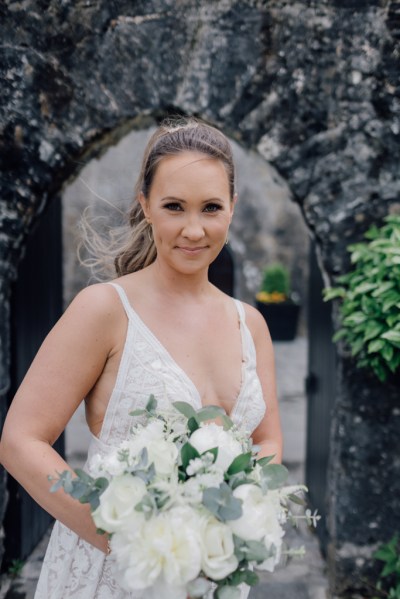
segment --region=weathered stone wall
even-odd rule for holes
[[[398,3],[390,0],[321,0],[317,2],[276,0],[191,0],[177,3],[172,0],[76,0],[6,0],[0,6],[1,70],[1,128],[0,151],[2,162],[0,229],[0,372],[3,403],[8,379],[8,303],[8,291],[27,233],[43,207],[92,155],[96,154],[131,129],[146,127],[148,116],[156,117],[172,110],[196,114],[222,127],[224,131],[245,145],[254,148],[275,165],[287,181],[317,242],[321,266],[327,280],[348,268],[346,244],[360,238],[365,228],[399,206],[400,116]],[[332,425],[329,520],[330,543],[329,560],[332,584],[340,593],[362,587],[361,575],[368,574],[368,559],[379,541],[388,539],[399,526],[399,464],[394,460],[398,391],[393,384],[382,385],[355,370],[352,360],[340,349],[338,368],[338,392]]]

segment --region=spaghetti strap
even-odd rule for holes
[[[245,324],[245,312],[244,307],[241,301],[233,297],[237,310],[241,323]]]
[[[115,288],[117,292],[122,303],[128,318],[129,319],[131,318],[132,314],[132,306],[131,306],[125,291],[121,286],[117,284],[112,282],[105,283]]]

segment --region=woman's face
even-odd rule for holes
[[[185,274],[192,274],[208,267],[221,250],[226,240],[233,213],[234,203],[230,197],[230,191],[228,177],[223,163],[219,160],[197,152],[188,151],[164,158],[158,165],[147,199],[142,194],[140,201],[146,217],[150,220],[157,252],[157,261],[167,264],[175,270]]]

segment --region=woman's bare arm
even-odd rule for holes
[[[262,315],[253,307],[246,305],[246,321],[252,334],[256,348],[257,362],[257,371],[261,384],[266,405],[266,412],[262,421],[252,435],[254,443],[261,446],[259,457],[275,455],[273,462],[280,463],[282,459],[282,436],[276,386],[275,363],[272,343],[268,328]]]
[[[101,375],[116,346],[115,332],[120,326],[120,311],[115,309],[115,293],[110,286],[96,285],[86,289],[78,295],[44,341],[21,385],[10,407],[4,427],[0,447],[0,461],[10,473],[45,510],[99,549],[106,551],[106,537],[96,534],[96,528],[91,519],[88,505],[82,505],[61,490],[54,493],[49,492],[50,485],[47,476],[70,468],[52,447],[81,401],[85,398]]]

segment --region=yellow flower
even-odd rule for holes
[[[270,303],[277,303],[285,301],[288,297],[286,295],[280,292],[274,292],[270,293],[263,291],[256,293],[256,299],[261,302]]]

